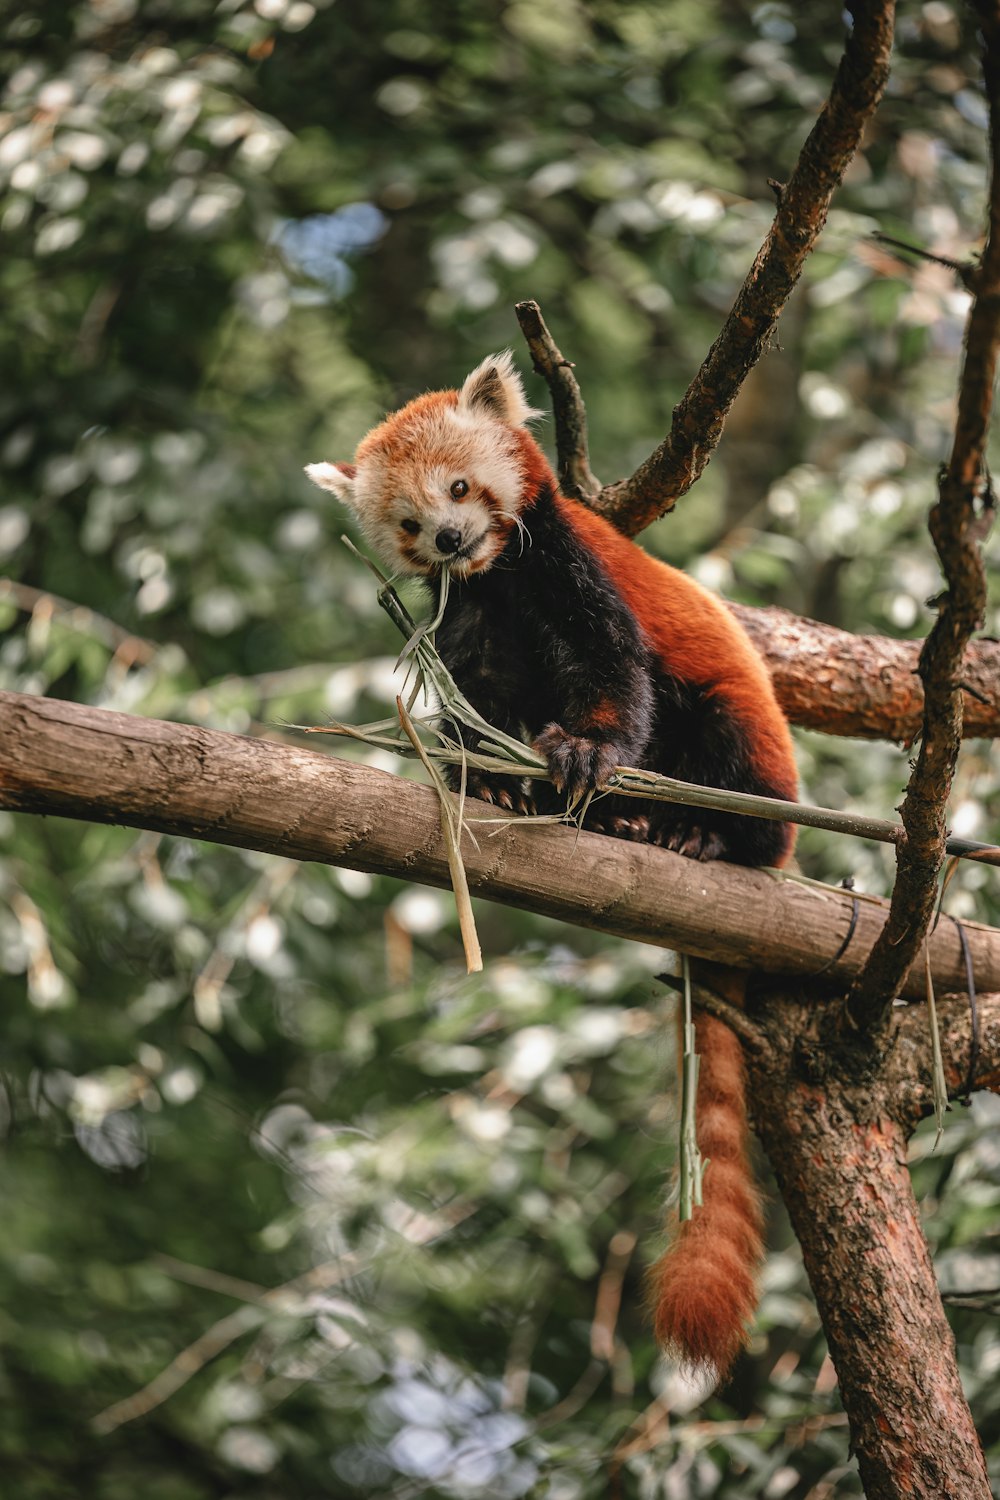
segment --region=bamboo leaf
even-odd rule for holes
[[[426,754],[401,697],[397,697],[397,707],[403,727],[430,777],[440,801],[442,830],[445,841],[450,875],[455,896],[468,973],[480,972],[483,968],[482,957],[460,845],[462,822],[441,772]]]

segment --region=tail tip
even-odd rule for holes
[[[711,1266],[684,1268],[672,1266],[670,1251],[651,1269],[650,1286],[654,1333],[659,1346],[688,1372],[713,1376],[715,1385],[723,1384],[749,1340],[751,1319],[756,1300],[755,1279],[743,1268],[730,1267],[725,1278],[713,1276]]]

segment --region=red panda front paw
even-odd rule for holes
[[[534,747],[547,761],[552,780],[557,790],[575,798],[604,785],[619,761],[619,755],[615,746],[597,742],[584,736],[572,736],[558,724],[550,723],[534,742]]]

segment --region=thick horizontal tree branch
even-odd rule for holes
[[[59,700],[0,693],[0,807],[145,828],[364,870],[445,887],[450,878],[436,795],[430,789],[361,765],[288,745],[104,711]],[[884,924],[886,907],[872,899],[857,899],[857,923],[844,952],[840,951],[851,927],[855,900],[849,893],[819,889],[757,870],[693,862],[663,850],[518,818],[478,828],[478,851],[468,840],[463,851],[472,893],[613,935],[769,973],[850,980]],[[964,986],[964,960],[955,923],[947,922],[930,939],[932,975],[940,993]],[[978,990],[1000,990],[1000,931],[968,922],[967,932]],[[922,963],[901,983],[901,993],[919,999],[925,990]],[[494,820],[498,810],[482,806],[482,815]],[[480,805],[468,804],[473,820]]]
[[[758,608],[730,603],[729,607],[767,661],[781,706],[791,723],[830,734],[910,742],[921,727],[924,703],[923,686],[917,670],[922,642],[856,635],[776,607]],[[1000,640],[980,639],[970,642],[959,673],[964,692],[963,735],[967,738],[1000,736]]]
[[[738,295],[730,315],[689,388],[675,408],[671,430],[664,441],[630,478],[605,487],[594,505],[628,535],[634,535],[671,508],[700,476],[718,443],[726,417],[746,377],[768,347],[779,316],[826,221],[831,199],[856,151],[866,125],[877,106],[888,77],[893,33],[894,0],[855,0],[850,6],[854,23],[828,99],[781,194],[773,225]]]

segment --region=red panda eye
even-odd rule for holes
[[[413,519],[403,519],[401,523],[402,529],[412,535],[417,535],[421,529],[420,523]]]
[[[451,484],[450,493],[455,500],[459,500],[465,497],[469,491],[469,485],[464,479],[460,479]]]

